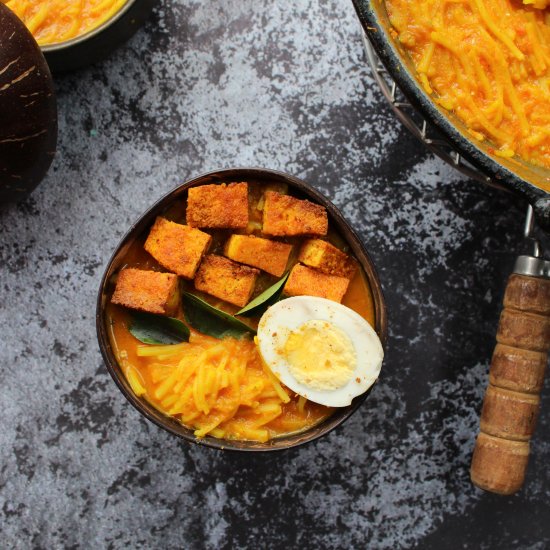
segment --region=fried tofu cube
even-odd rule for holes
[[[288,194],[288,184],[276,182],[260,184],[250,185],[249,190],[249,208],[252,210],[263,211],[265,200],[265,191],[271,191],[281,194]]]
[[[253,236],[241,235],[232,235],[225,245],[224,255],[231,259],[263,270],[277,277],[281,276],[285,271],[289,256],[292,250],[292,245]]]
[[[332,275],[328,275],[316,270],[300,264],[296,264],[293,268],[287,281],[284,288],[284,292],[290,296],[313,296],[325,298],[340,303],[342,300],[347,290],[349,282],[347,278]]]
[[[357,262],[335,246],[328,242],[320,239],[310,239],[304,242],[299,252],[298,259],[303,264],[317,269],[325,274],[341,276],[351,280],[357,271]]]
[[[291,196],[281,194],[271,191],[266,191],[263,209],[263,234],[278,236],[297,236],[301,235],[320,236],[326,235],[328,230],[328,218],[326,210],[323,206],[313,203],[307,200],[301,200]]]
[[[259,270],[254,268],[242,265],[222,256],[214,255],[206,255],[197,272],[194,283],[196,289],[221,299],[237,306],[244,307],[249,301],[254,289]]]
[[[189,188],[188,195],[186,216],[187,224],[193,227],[210,228],[246,228],[249,220],[248,197],[248,183],[242,183],[218,184],[205,185]]]
[[[180,296],[179,292],[178,277],[174,274],[143,270],[132,268],[126,268],[119,272],[115,290],[111,299],[112,303],[124,306],[129,308],[151,313],[171,316],[176,314],[179,306]]]
[[[195,228],[173,222],[158,216],[146,241],[144,247],[163,267],[187,279],[193,279],[200,262],[211,242],[211,236]]]

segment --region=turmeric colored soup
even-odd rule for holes
[[[386,0],[387,10],[398,39],[411,56],[424,89],[444,108],[456,114],[468,127],[472,136],[478,140],[489,139],[497,155],[504,157],[519,156],[525,160],[543,167],[550,167],[550,14],[546,0],[471,0]]]
[[[126,4],[127,0],[80,0],[76,1],[56,0],[0,0],[8,6],[25,24],[40,45],[49,45],[63,42],[80,36],[96,28],[111,18]]]
[[[197,438],[209,435],[219,438],[265,442],[270,439],[306,430],[328,417],[333,409],[307,401],[282,386],[263,366],[253,340],[217,339],[203,335],[192,329],[189,343],[166,346],[144,345],[132,336],[128,329],[130,311],[109,303],[106,312],[106,320],[113,350],[122,369],[136,395],[145,398],[164,414],[174,417],[193,430]],[[342,303],[359,313],[373,325],[375,321],[373,298],[363,271],[359,269],[351,282]],[[135,243],[125,258],[125,265],[155,270],[158,264],[142,250],[142,243]],[[226,304],[225,308],[232,313],[236,310]],[[225,307],[217,301],[217,307]]]

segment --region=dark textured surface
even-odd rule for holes
[[[144,29],[103,64],[57,80],[60,118],[60,149],[49,176],[27,201],[0,212],[3,342],[0,367],[0,521],[3,547],[178,548],[282,547],[327,548],[544,548],[550,546],[550,389],[547,381],[526,484],[520,495],[502,498],[482,493],[469,484],[468,468],[504,284],[521,243],[523,212],[510,197],[467,181],[424,151],[394,120],[365,67],[358,25],[349,1],[272,3],[238,0],[221,3],[165,0]],[[312,183],[331,197],[358,231],[379,268],[389,307],[390,337],[382,378],[363,407],[341,428],[309,446],[273,456],[240,456],[187,445],[143,420],[118,391],[102,363],[95,339],[94,310],[96,293],[104,265],[122,234],[147,206],[178,183],[202,171],[236,165],[256,165],[285,170]]]

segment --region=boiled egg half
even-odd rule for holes
[[[306,296],[299,296],[281,300],[269,308],[260,319],[256,340],[260,356],[272,373],[289,389],[313,402],[332,407],[341,407],[349,405],[353,398],[367,391],[378,378],[384,354],[380,339],[369,323],[355,311],[341,304],[326,299]]]

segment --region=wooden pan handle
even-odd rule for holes
[[[526,275],[512,274],[508,281],[497,334],[497,344],[492,357],[489,379],[481,413],[480,430],[475,444],[470,473],[472,482],[482,489],[501,494],[512,494],[519,490],[523,484],[529,455],[529,441],[534,431],[539,409],[540,397],[550,346],[550,280]]]

